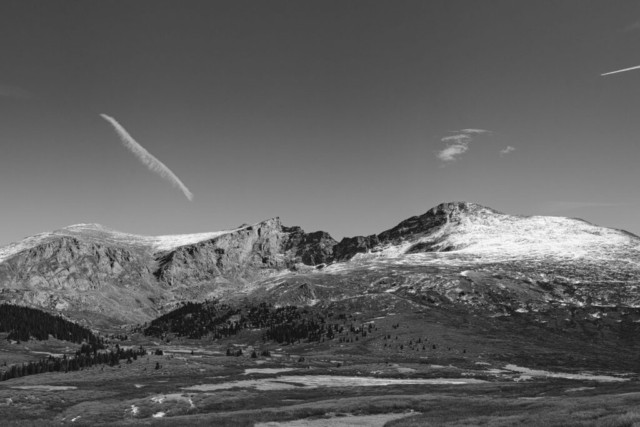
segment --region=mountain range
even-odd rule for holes
[[[379,234],[335,240],[324,231],[308,233],[297,227],[287,227],[277,218],[222,231],[183,235],[149,237],[123,233],[95,224],[80,224],[40,234],[0,248],[0,301],[46,309],[78,320],[108,324],[129,324],[147,321],[185,302],[216,298],[223,301],[267,301],[277,305],[325,305],[338,302],[379,306],[382,310],[391,310],[401,301],[409,306],[425,307],[452,304],[502,317],[514,313],[538,313],[558,307],[640,307],[640,238],[625,231],[596,226],[580,219],[560,217],[509,215],[471,202],[442,203],[419,216],[414,216]]]

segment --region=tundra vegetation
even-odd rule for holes
[[[97,225],[81,225],[35,236],[0,250],[0,320],[0,411],[3,425],[97,425],[346,426],[355,424],[377,426],[639,426],[640,388],[640,239],[633,235],[568,218],[510,216],[478,205],[456,202],[441,205],[377,235],[349,237],[337,242],[324,232],[306,233],[298,227],[284,227],[277,218],[220,232],[178,236],[145,237],[116,232]]]
[[[233,305],[210,299],[201,303],[186,303],[148,323],[92,333],[74,342],[36,332],[18,342],[5,327],[0,353],[0,406],[8,425],[173,425],[274,426],[302,419],[310,426],[344,425],[361,420],[369,425],[407,426],[518,425],[585,426],[632,426],[640,417],[635,409],[640,403],[640,390],[637,336],[614,320],[602,336],[613,347],[601,349],[589,326],[594,317],[576,312],[571,325],[563,329],[541,324],[526,313],[502,317],[463,315],[459,307],[432,307],[428,310],[413,310],[411,304],[402,301],[393,312],[360,306],[362,311],[349,310],[344,302],[321,307],[275,306],[265,303]],[[29,313],[53,326],[49,318],[60,318],[38,310],[7,307],[6,313]],[[512,366],[535,368],[536,375],[528,375]],[[33,332],[47,327],[34,320]],[[539,374],[544,369],[557,376]]]

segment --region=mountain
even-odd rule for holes
[[[359,253],[383,251],[382,255],[419,253],[426,252],[455,252],[459,254],[473,254],[503,258],[510,257],[517,258],[529,256],[582,257],[603,258],[608,256],[617,259],[623,253],[639,249],[640,238],[628,232],[596,226],[583,220],[561,217],[508,215],[473,203],[453,202],[439,205],[420,216],[409,218],[391,229],[373,236],[344,239],[336,247],[336,258],[341,260],[348,259]]]
[[[560,217],[509,215],[473,203],[453,202],[438,205],[422,215],[406,219],[393,228],[376,235],[345,238],[338,243],[326,232],[307,233],[298,227],[285,227],[278,218],[219,232],[172,236],[147,237],[122,233],[94,224],[81,224],[34,236],[0,249],[0,300],[65,312],[72,317],[126,323],[146,321],[184,301],[208,299],[269,301],[277,304],[324,305],[338,302],[375,305],[388,310],[399,303],[423,307],[457,304],[470,310],[479,309],[498,315],[508,315],[512,312],[540,312],[560,305],[640,307],[640,238],[628,232],[593,225],[583,220]]]
[[[336,242],[325,233],[306,233],[298,227],[284,227],[277,217],[263,222],[218,232],[171,236],[149,237],[121,233],[96,224],[81,224],[34,236],[0,249],[0,297],[2,301],[71,312],[78,316],[85,312],[120,321],[134,322],[147,320],[178,301],[218,297],[234,292],[255,281],[287,270],[305,262],[309,264],[323,263],[332,259],[332,249]]]
[[[640,307],[640,238],[628,232],[597,226],[582,220],[560,217],[509,215],[472,203],[455,202],[441,204],[421,215],[403,221],[395,227],[377,235],[345,238],[334,247],[335,262],[322,270],[290,276],[267,279],[261,284],[260,298],[281,303],[286,295],[291,303],[356,298],[374,298],[379,301],[397,297],[419,304],[462,304],[468,309],[476,308],[490,311],[497,315],[506,315],[513,312],[537,312],[559,306],[585,307]]]

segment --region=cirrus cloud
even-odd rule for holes
[[[507,146],[507,147],[501,150],[500,153],[501,158],[502,156],[507,154],[513,151],[515,151],[515,148],[511,146]]]
[[[440,160],[447,162],[452,162],[456,160],[456,156],[458,156],[462,154],[468,150],[468,146],[465,142],[465,144],[458,144],[449,146],[443,150],[439,151],[437,155]]]
[[[463,129],[459,131],[458,132],[466,134],[476,134],[491,133],[491,131],[480,129],[476,129],[470,128],[472,129]]]
[[[465,153],[469,148],[469,142],[473,141],[472,135],[491,133],[491,131],[480,129],[475,129],[472,128],[468,129],[464,129],[456,131],[450,131],[456,134],[441,138],[440,141],[449,144],[446,148],[437,152],[436,155],[441,161],[448,163],[456,161],[458,157]]]

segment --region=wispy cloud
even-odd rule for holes
[[[476,134],[491,133],[491,131],[480,129],[475,129],[471,128],[473,129],[463,129],[459,131],[458,132],[466,134]]]
[[[500,151],[500,155],[501,157],[513,151],[515,151],[515,148],[511,146],[507,146],[507,147],[503,149]]]
[[[450,131],[456,134],[441,138],[440,141],[449,144],[446,148],[437,152],[436,155],[441,161],[448,163],[456,161],[459,156],[469,150],[469,142],[473,141],[472,135],[487,133],[491,131],[480,129],[463,129],[458,131]]]
[[[0,97],[4,97],[17,99],[26,100],[34,98],[34,95],[28,91],[16,86],[0,84]]]
[[[452,162],[458,159],[455,157],[462,154],[468,150],[468,146],[465,142],[465,144],[458,144],[449,146],[443,150],[437,153],[437,157],[441,160],[447,162]]]
[[[151,170],[159,174],[161,177],[166,179],[182,191],[189,201],[193,200],[193,195],[188,189],[172,171],[160,161],[152,155],[138,143],[133,138],[114,118],[104,114],[100,114],[100,116],[111,124],[120,138],[124,146],[128,149],[144,164]]]
[[[603,76],[620,73],[633,70],[640,69],[640,66],[636,66],[628,68],[627,68],[610,72],[608,72],[600,75]]]
[[[468,142],[472,139],[469,135],[463,134],[457,134],[459,135],[454,135],[442,138],[441,141],[446,142],[452,142],[463,143]]]

